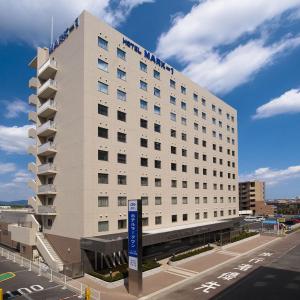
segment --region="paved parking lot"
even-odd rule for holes
[[[74,292],[67,289],[63,289],[63,286],[59,285],[54,282],[49,282],[49,280],[32,272],[9,260],[4,257],[0,256],[0,275],[8,272],[12,272],[15,276],[9,279],[0,282],[0,286],[3,290],[5,300],[12,299],[27,299],[41,300],[39,299],[48,300],[73,299],[78,299]],[[5,279],[5,276],[0,277],[1,278]]]

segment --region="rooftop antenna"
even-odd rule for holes
[[[52,15],[51,20],[51,40],[50,47],[53,43],[53,33],[54,19]]]

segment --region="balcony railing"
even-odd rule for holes
[[[37,78],[36,77],[32,77],[29,81],[29,88],[33,88],[35,89],[39,87],[39,82]]]
[[[45,80],[49,78],[54,75],[57,71],[57,64],[55,60],[51,60],[49,59],[39,68],[38,73],[38,77]]]
[[[37,105],[37,101],[38,99],[36,94],[31,94],[28,99],[28,103],[31,105],[37,106],[35,105]]]
[[[37,135],[44,136],[46,136],[55,132],[56,132],[56,126],[54,121],[50,121],[50,120],[46,122],[37,128]]]
[[[37,109],[37,114],[41,117],[47,117],[56,112],[57,111],[56,106],[56,104],[54,100],[50,99],[47,101]]]
[[[47,155],[57,152],[56,150],[56,146],[55,143],[51,142],[46,142],[48,143],[45,143],[38,147],[37,154],[40,155]]]
[[[56,210],[56,206],[50,205],[41,205],[37,207],[37,209],[36,213],[42,215],[55,215],[57,214]]]
[[[56,193],[56,189],[55,185],[51,184],[46,184],[44,185],[40,185],[38,188],[38,194],[54,194]]]
[[[56,168],[54,164],[52,163],[48,163],[40,165],[37,168],[37,173],[40,174],[46,174],[44,175],[49,174],[56,173]]]
[[[30,145],[27,150],[27,153],[32,155],[35,156],[37,151],[36,152],[36,147],[34,145]]]
[[[37,119],[37,113],[34,111],[30,111],[28,114],[28,120],[33,122],[36,123]]]
[[[47,99],[54,95],[57,91],[57,86],[56,81],[52,79],[48,79],[44,84],[37,89],[37,92],[38,96],[44,99]]]

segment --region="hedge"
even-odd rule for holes
[[[193,250],[180,254],[173,256],[170,260],[174,262],[177,261],[202,253],[213,249],[213,247],[209,246],[207,246],[202,248]]]

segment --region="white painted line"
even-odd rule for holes
[[[190,276],[188,276],[181,274],[166,270],[167,271],[162,271],[166,273],[167,273],[181,277],[188,279],[192,277]]]

